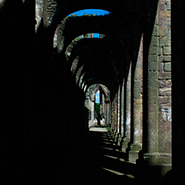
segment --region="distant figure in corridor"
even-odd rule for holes
[[[99,112],[97,118],[98,122],[98,126],[100,126],[101,118],[101,116]]]

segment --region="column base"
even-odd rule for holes
[[[119,134],[118,138],[117,145],[120,146],[120,149],[123,141],[123,138],[121,134]]]
[[[127,152],[128,144],[130,141],[130,139],[126,137],[124,137],[122,143],[121,147],[121,151],[125,153]]]
[[[136,161],[137,167],[137,177],[138,179],[147,180],[152,180],[157,181],[164,180],[166,173],[172,169],[171,159],[171,155],[162,153],[146,153],[144,154],[143,154],[142,158],[140,158]]]
[[[142,145],[140,144],[133,143],[129,143],[129,146],[127,150],[128,156],[128,161],[131,162],[136,163],[136,161],[139,157],[139,152],[141,151],[142,147]]]

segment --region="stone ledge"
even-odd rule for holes
[[[163,164],[161,165],[171,164],[172,156],[170,154],[166,153],[147,153],[143,155],[143,160],[144,160],[146,164],[154,165],[158,165]]]

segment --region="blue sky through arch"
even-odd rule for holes
[[[105,10],[99,9],[83,9],[85,10],[81,10],[74,12],[68,16],[72,16],[70,15],[75,14],[79,16],[83,16],[84,14],[93,15],[91,14],[96,14],[97,16],[101,16],[110,14],[110,12]]]
[[[102,16],[112,14],[110,12],[105,10],[99,9],[83,9],[85,10],[80,10],[72,13],[68,15],[71,16],[73,14],[75,14],[79,16],[83,16],[84,14],[93,15],[91,14],[96,14],[98,16]],[[93,33],[93,38],[100,38],[100,34],[98,33]]]
[[[100,91],[98,90],[95,97],[95,103],[101,104],[100,103]]]

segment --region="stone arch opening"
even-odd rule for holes
[[[107,15],[109,16],[99,17],[70,17],[62,22],[58,27],[58,34],[60,41],[59,52],[61,51],[65,51],[67,47],[72,41],[75,38],[83,34],[90,33],[101,33],[105,34],[111,38],[117,40],[118,44],[119,45],[123,47],[127,42],[128,44],[129,36],[129,32],[124,23],[123,23],[119,26],[122,27],[122,33],[118,32],[119,28],[114,23],[114,19],[115,21],[116,17]]]
[[[108,88],[105,85],[101,84],[93,84],[88,87],[86,94],[86,101],[88,101],[89,108],[90,114],[91,115],[89,119],[89,127],[100,126],[109,126],[110,118],[110,92]],[[99,99],[97,102],[97,98],[96,96],[99,91]]]
[[[71,43],[67,46],[65,52],[67,62],[68,61],[71,55],[71,53],[74,46],[78,44],[77,42],[83,39],[98,38],[100,39],[105,37],[105,35],[100,33],[85,33],[87,34],[83,34],[79,36],[78,36],[74,39],[73,39]],[[93,35],[96,34],[96,36]]]

